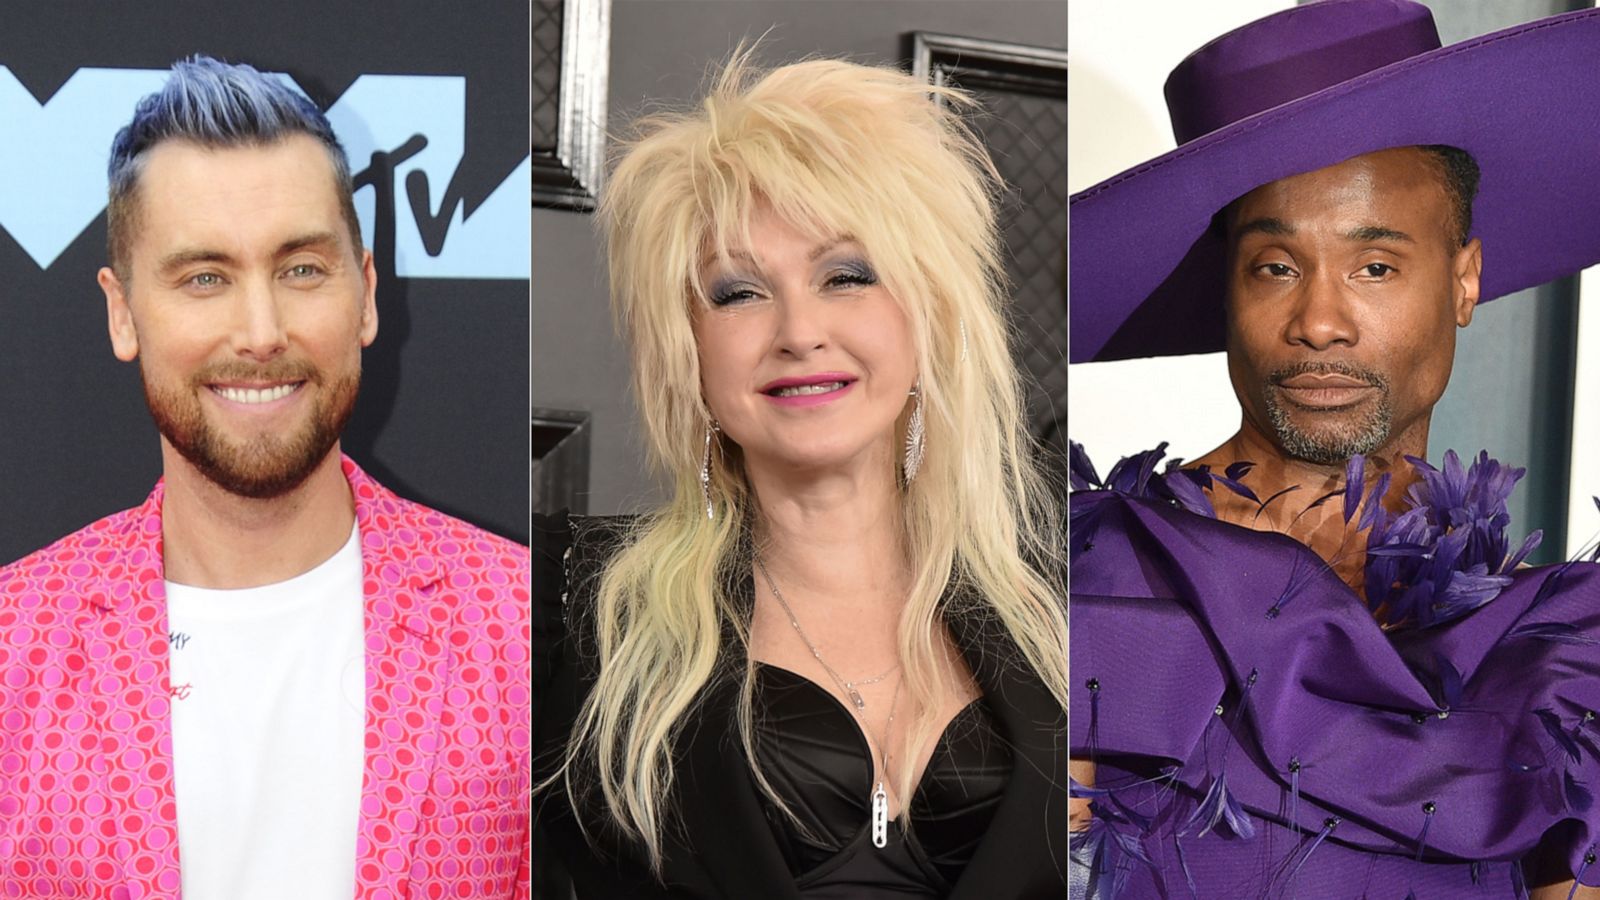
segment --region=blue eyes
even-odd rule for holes
[[[716,306],[725,306],[746,301],[754,298],[756,294],[752,288],[743,283],[736,283],[732,285],[724,286],[720,285],[710,292],[710,302]]]
[[[830,287],[855,286],[859,287],[877,284],[878,280],[874,272],[863,264],[845,266],[830,274],[825,283]]]
[[[328,276],[328,271],[317,263],[298,263],[283,269],[280,278],[294,283],[301,288],[314,288]],[[199,272],[184,280],[183,285],[187,288],[208,293],[223,288],[229,281],[222,273],[207,270]]]
[[[863,262],[847,262],[828,270],[822,281],[822,287],[826,290],[847,290],[876,285],[879,281],[872,268]],[[717,282],[708,293],[711,304],[719,307],[735,305],[757,299],[762,295],[762,289],[754,281],[738,278],[728,278]]]

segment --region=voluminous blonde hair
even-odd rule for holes
[[[927,450],[919,473],[903,494],[903,527],[914,579],[897,638],[913,709],[930,710],[942,662],[934,627],[955,597],[973,598],[1013,636],[1022,658],[1066,708],[1067,647],[1058,508],[1033,462],[1034,446],[1024,430],[1018,371],[1010,354],[994,205],[1000,183],[990,158],[956,112],[972,101],[957,89],[930,86],[896,70],[829,60],[810,60],[758,74],[741,51],[723,70],[699,110],[643,117],[610,177],[599,208],[608,241],[613,309],[630,346],[636,394],[653,463],[672,480],[671,502],[641,520],[600,574],[593,614],[600,675],[579,713],[558,777],[574,797],[574,768],[590,771],[618,830],[643,843],[658,874],[673,771],[672,747],[687,714],[709,683],[745,660],[738,729],[752,760],[748,611],[732,593],[751,563],[746,529],[754,503],[736,451],[718,446],[710,482],[715,517],[708,519],[699,479],[707,423],[692,319],[694,304],[707,302],[698,272],[705,253],[748,244],[748,223],[760,206],[819,238],[848,235],[857,240],[911,323],[924,408]],[[935,723],[926,715],[908,730],[907,750],[929,739]],[[909,765],[895,788],[906,799],[913,790]],[[743,647],[723,647],[725,622]],[[972,590],[947,592],[956,581]]]

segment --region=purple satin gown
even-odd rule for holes
[[[1435,628],[1385,633],[1359,598],[1311,550],[1287,536],[1257,532],[1194,514],[1160,499],[1086,490],[1071,497],[1071,755],[1096,762],[1094,827],[1074,840],[1074,866],[1094,865],[1097,895],[1127,898],[1510,898],[1522,895],[1521,860],[1541,843],[1556,850],[1583,884],[1600,884],[1600,808],[1593,801],[1600,777],[1600,568],[1588,563],[1521,569],[1493,601]]]

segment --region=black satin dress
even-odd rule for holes
[[[870,841],[871,768],[865,739],[849,710],[819,685],[768,667],[757,667],[755,734],[761,768],[779,795],[813,826],[803,834],[765,799],[736,731],[745,658],[728,653],[704,689],[675,743],[675,778],[659,873],[650,869],[642,846],[618,832],[600,801],[590,794],[575,806],[567,792],[554,787],[535,798],[535,853],[534,879],[560,871],[551,861],[562,860],[584,900],[902,900],[937,896],[949,900],[1062,900],[1067,890],[1067,772],[1065,712],[1031,668],[1021,663],[1020,650],[996,617],[959,592],[953,594],[943,619],[985,699],[964,711],[945,730],[909,804],[910,835],[890,823],[890,845],[878,851]],[[533,518],[535,781],[553,773],[599,671],[592,609],[602,568],[630,532],[632,519],[567,517]],[[749,615],[754,595],[753,572],[730,587]],[[724,623],[723,647],[738,647],[736,628]]]
[[[777,666],[756,666],[755,746],[761,770],[795,817],[787,816],[763,794],[769,827],[805,900],[863,900],[879,898],[940,900],[949,894],[986,832],[1004,792],[1012,767],[1012,755],[981,696],[960,711],[941,734],[910,804],[910,829],[890,821],[887,846],[877,849],[871,842],[870,805],[874,768],[869,747],[853,714],[828,691],[803,676]]]

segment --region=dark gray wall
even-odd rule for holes
[[[73,130],[73,93],[61,90],[81,68],[161,70],[196,51],[288,74],[326,110],[363,75],[464,78],[464,121],[438,108],[398,109],[405,136],[349,163],[360,184],[363,171],[384,187],[358,190],[357,200],[380,191],[372,245],[379,275],[377,341],[364,353],[362,392],[342,446],[371,474],[399,493],[523,542],[528,536],[527,279],[518,277],[399,277],[394,249],[398,227],[418,220],[404,182],[389,189],[406,167],[393,151],[422,139],[446,147],[459,131],[463,156],[429,183],[428,208],[476,210],[528,157],[527,8],[497,0],[466,0],[446,13],[428,0],[367,4],[352,0],[286,0],[273,4],[208,4],[190,1],[162,5],[163,18],[140,4],[74,4],[8,4],[0,31],[0,64],[50,113],[27,123],[26,142],[60,150],[30,157],[0,174],[0,192],[42,182],[61,196],[86,183],[102,199],[111,134]],[[105,215],[91,210],[82,231],[47,265],[27,253],[19,236],[30,232],[26,218],[15,214],[0,222],[0,541],[0,563],[10,561],[104,515],[141,502],[161,473],[157,434],[146,409],[136,367],[115,361],[107,338],[105,304],[94,278],[105,257]],[[458,212],[455,223],[429,223],[447,258],[460,246],[483,248],[484,238],[469,236]],[[0,111],[0,133],[18,127],[16,105]],[[131,118],[134,100],[118,98],[115,123]],[[503,252],[524,253],[520,234]]]
[[[678,106],[698,100],[708,74],[745,38],[765,36],[757,59],[778,65],[809,55],[845,56],[863,63],[903,63],[903,35],[919,29],[1066,49],[1067,11],[1065,0],[786,0],[615,0],[612,20],[610,110],[612,132],[619,130],[649,102]],[[659,499],[658,488],[645,466],[630,390],[627,359],[611,328],[604,263],[589,215],[535,209],[533,213],[533,292],[532,377],[534,406],[590,410],[595,427],[588,512],[602,514],[636,510]]]

